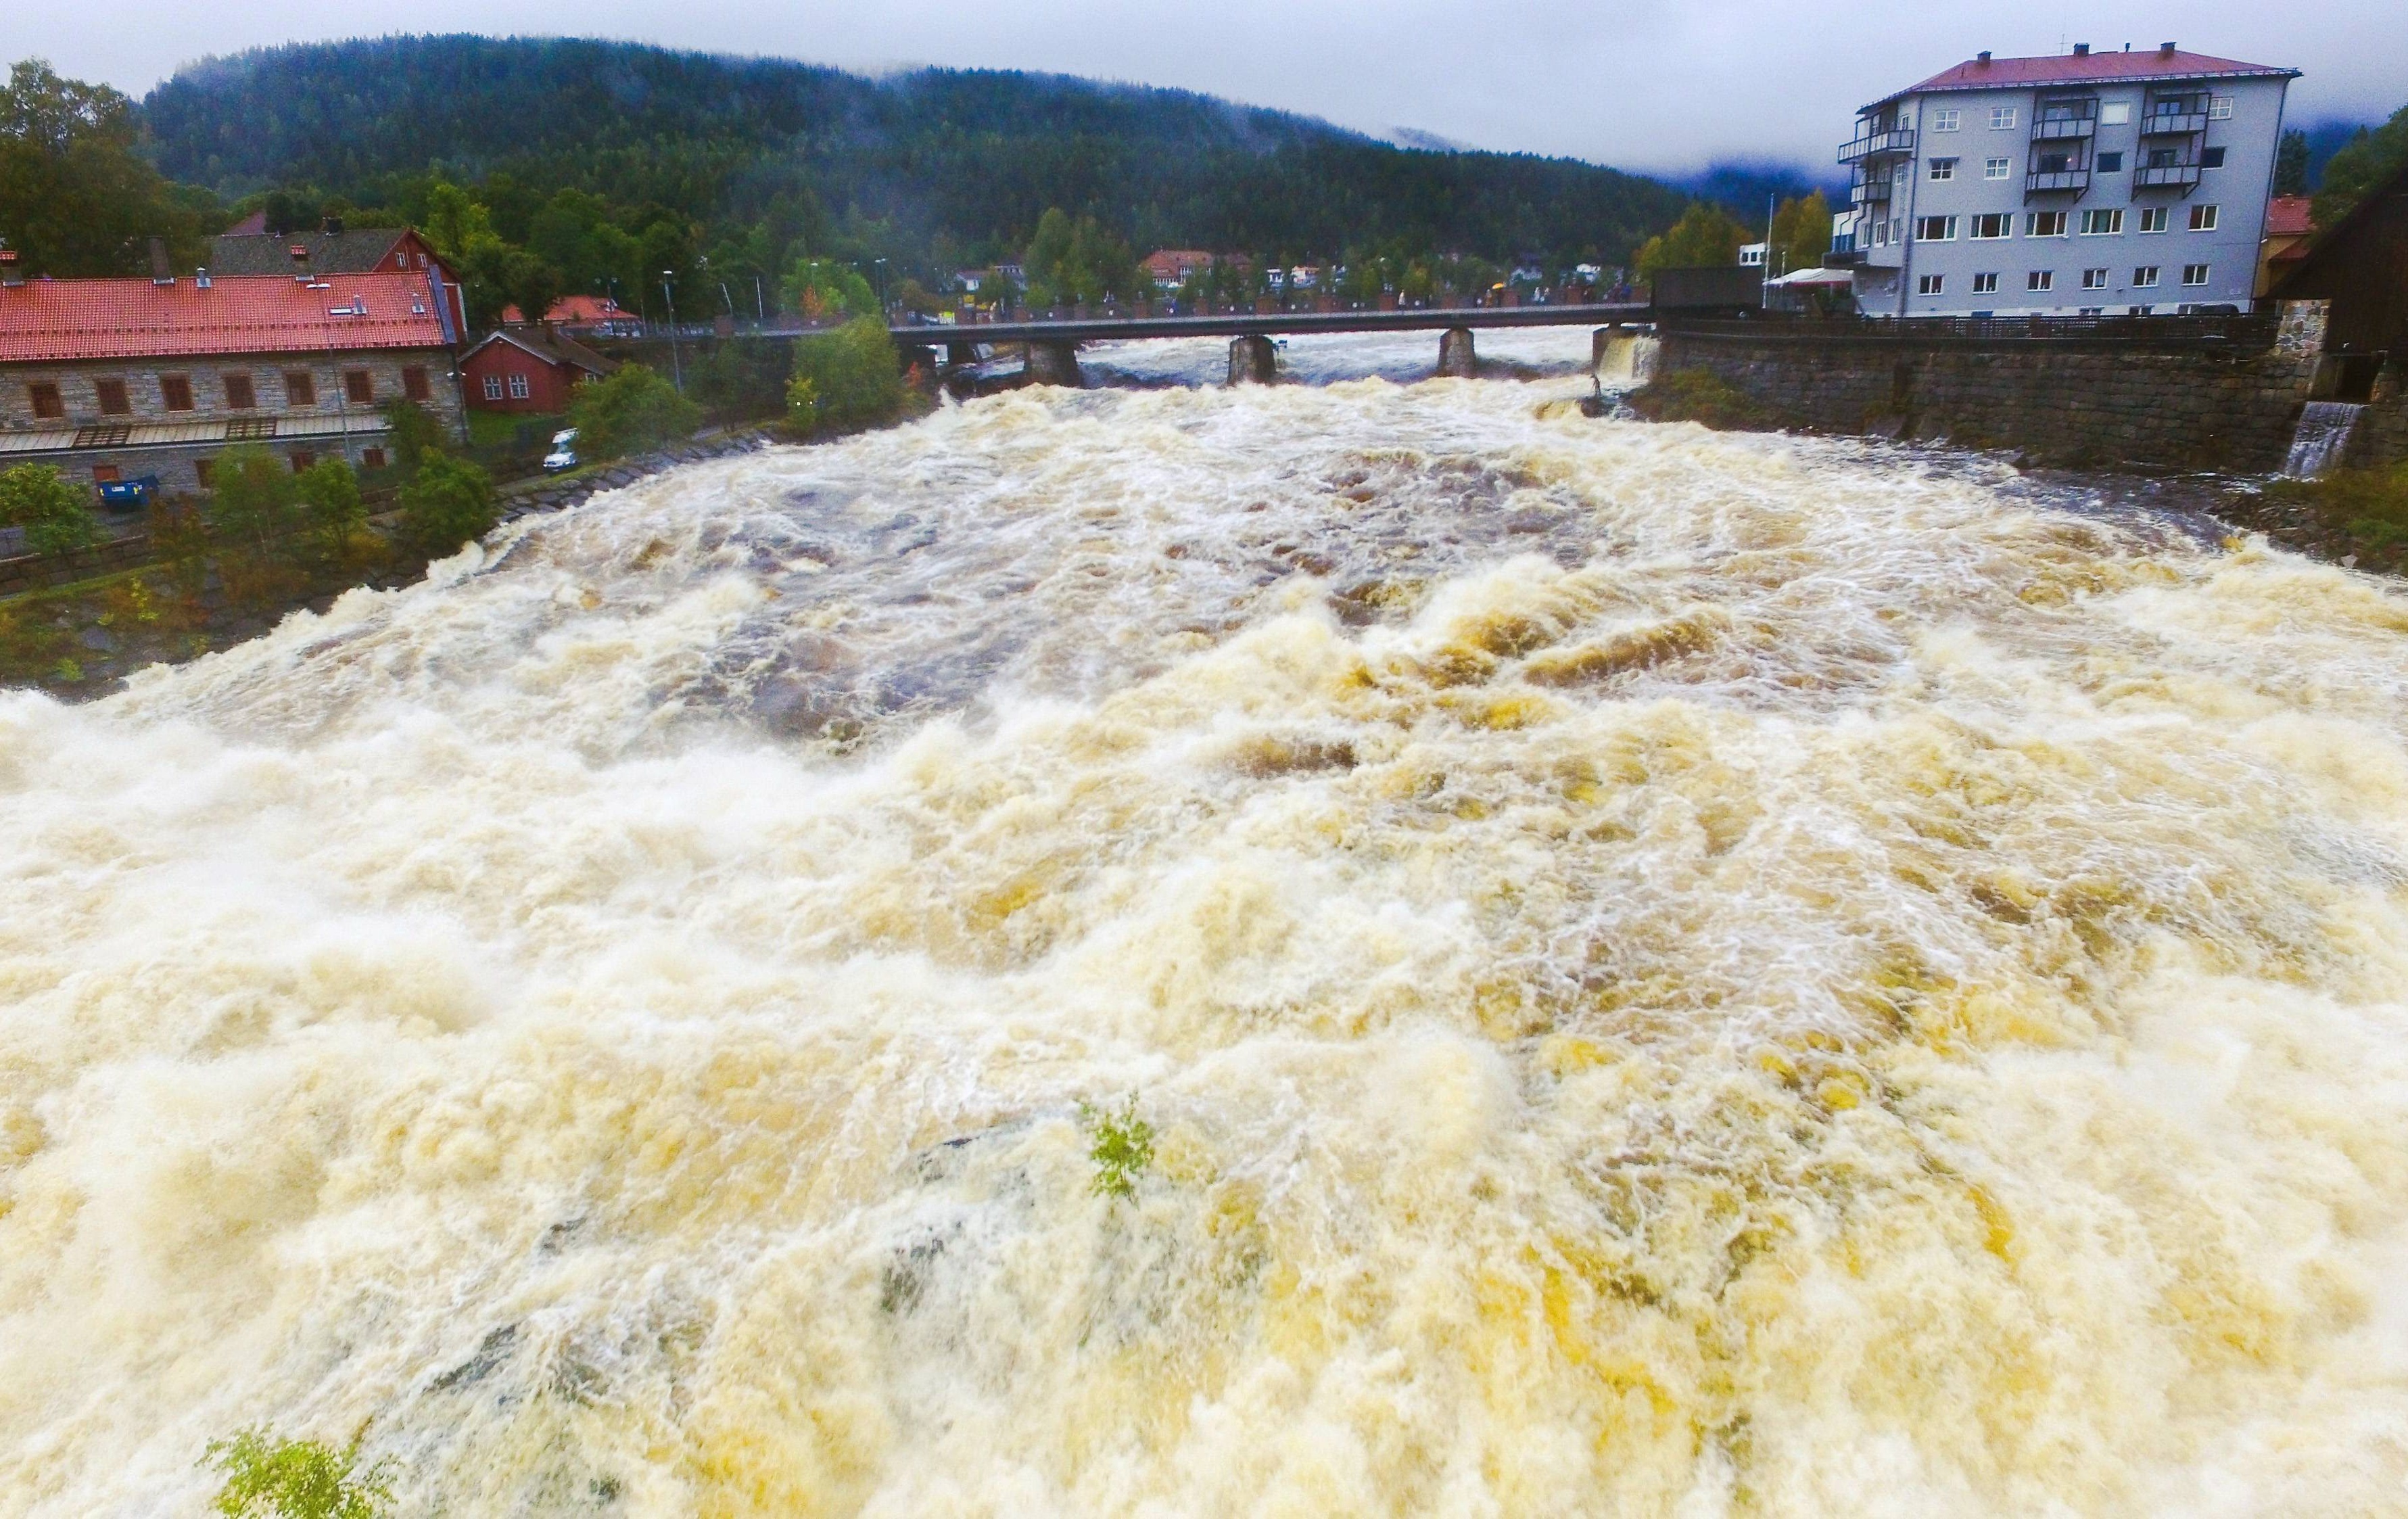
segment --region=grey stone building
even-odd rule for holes
[[[2288,83],[2299,71],[2191,54],[2168,44],[2146,51],[2091,52],[2086,45],[2062,57],[1994,59],[1987,52],[1864,108],[1839,161],[1852,166],[1852,204],[1833,258],[1854,265],[1858,308],[1875,316],[2153,314],[2250,308]]]
[[[229,448],[252,443],[286,457],[295,469],[337,455],[366,470],[388,464],[386,406],[404,399],[423,406],[457,437],[464,423],[454,355],[460,337],[437,277],[416,270],[304,278],[283,277],[35,280],[0,284],[0,467],[46,463],[83,484],[155,475],[169,494],[207,490],[214,459]]]

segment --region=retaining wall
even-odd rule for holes
[[[2316,374],[2327,310],[2322,302],[2287,302],[2270,340],[2209,342],[2183,339],[2172,327],[2163,340],[1940,337],[1863,322],[1828,328],[1807,323],[1667,324],[1659,330],[1658,376],[1681,369],[1705,370],[1806,429],[1951,440],[1966,446],[2019,450],[2037,463],[2269,473],[2281,468]]]

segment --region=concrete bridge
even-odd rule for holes
[[[1603,329],[1653,322],[1656,312],[1645,303],[1579,304],[1327,311],[1239,311],[1175,316],[1111,315],[950,324],[913,323],[890,325],[890,334],[900,347],[944,351],[947,363],[970,363],[977,345],[1025,344],[1028,378],[1039,382],[1076,386],[1082,380],[1076,351],[1082,343],[1164,338],[1225,337],[1230,338],[1229,378],[1232,382],[1266,382],[1277,378],[1274,337],[1322,334],[1438,331],[1440,335],[1438,373],[1469,378],[1478,372],[1473,333],[1480,329],[1584,325]]]

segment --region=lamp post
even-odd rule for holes
[[[681,396],[682,393],[681,364],[678,337],[678,326],[670,283],[672,271],[663,270],[661,274],[662,286],[668,314],[673,364],[673,376],[675,386]]]

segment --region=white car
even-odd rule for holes
[[[552,451],[542,460],[542,468],[549,474],[576,467],[579,461],[573,447],[577,435],[577,428],[567,428],[555,433],[552,439]]]

